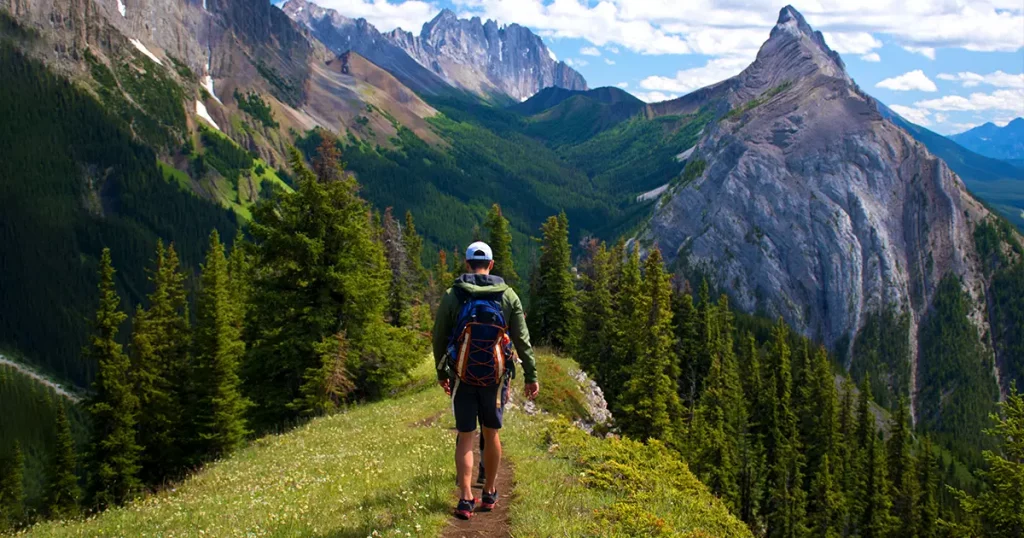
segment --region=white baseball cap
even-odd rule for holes
[[[478,241],[473,243],[467,248],[465,258],[467,260],[478,260],[489,261],[493,260],[492,249],[486,243]]]

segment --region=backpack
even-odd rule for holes
[[[448,347],[449,366],[461,383],[474,386],[494,386],[500,384],[511,370],[512,344],[507,332],[508,327],[500,305],[503,292],[475,296],[459,288],[454,288],[455,295],[463,302]]]

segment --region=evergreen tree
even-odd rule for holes
[[[398,327],[410,326],[411,320],[410,304],[412,296],[411,285],[411,277],[408,267],[408,258],[405,248],[405,241],[402,234],[402,228],[392,213],[392,207],[387,207],[381,219],[382,229],[381,241],[391,274],[386,313],[388,319],[393,326]]]
[[[897,534],[902,537],[915,538],[922,524],[918,503],[920,483],[917,474],[917,466],[911,453],[912,441],[906,400],[901,398],[890,420],[889,429],[890,438],[887,443],[888,478],[893,488],[893,515],[899,527]]]
[[[484,227],[487,232],[487,242],[493,251],[494,266],[491,274],[502,277],[509,286],[516,287],[519,283],[519,277],[515,270],[512,252],[512,239],[509,221],[504,217],[498,204],[494,204],[485,218]]]
[[[74,443],[67,414],[63,403],[59,403],[57,407],[55,442],[53,446],[53,455],[47,475],[48,481],[45,502],[46,514],[51,518],[67,518],[78,514],[78,504],[80,493],[78,481],[76,474],[76,459],[74,451]]]
[[[740,506],[738,513],[741,519],[752,528],[758,526],[757,515],[760,511],[759,494],[764,488],[765,474],[765,457],[760,420],[762,391],[761,382],[760,352],[752,334],[742,339],[744,344],[740,371],[744,389],[744,403],[747,415],[746,430],[741,438],[740,451],[739,493]]]
[[[93,322],[93,329],[83,355],[97,364],[97,372],[93,385],[93,393],[87,406],[90,417],[93,437],[89,454],[90,488],[94,505],[104,507],[120,503],[131,498],[141,487],[138,477],[140,448],[136,440],[136,427],[139,404],[127,374],[131,369],[130,361],[117,341],[118,328],[127,316],[119,310],[120,299],[114,287],[114,271],[109,249],[104,249],[100,260],[99,285],[100,304]]]
[[[321,368],[311,369],[306,372],[302,389],[302,396],[293,405],[305,416],[315,416],[327,414],[337,410],[356,387],[347,368],[349,346],[344,334],[339,333],[319,343],[315,349],[321,359]]]
[[[250,301],[252,280],[254,267],[244,236],[240,229],[234,238],[228,260],[229,289],[231,296],[230,302],[236,310],[234,323],[240,335],[244,330],[244,326],[248,313]]]
[[[640,439],[656,438],[670,443],[676,440],[676,427],[681,411],[675,384],[676,371],[671,306],[671,289],[668,276],[663,269],[661,253],[656,247],[646,259],[643,289],[645,309],[637,312],[644,327],[642,334],[642,350],[637,359],[620,400],[623,432],[635,438]]]
[[[861,488],[859,536],[863,538],[886,538],[892,533],[897,523],[891,514],[892,505],[889,482],[886,473],[887,467],[883,442],[872,432],[868,441],[867,456]]]
[[[835,448],[836,476],[839,488],[843,494],[843,500],[840,517],[843,536],[850,536],[854,527],[854,523],[851,518],[851,511],[857,491],[857,478],[859,453],[855,433],[856,423],[853,400],[854,396],[854,387],[848,378],[843,378],[842,395],[839,410]]]
[[[429,275],[423,264],[423,238],[419,235],[415,226],[413,215],[411,211],[407,211],[405,215],[405,222],[402,230],[402,234],[407,261],[407,266],[410,273],[412,287],[415,294],[421,297],[425,295],[429,279]]]
[[[253,240],[253,263],[257,267],[252,284],[252,307],[245,340],[252,344],[243,367],[247,393],[256,404],[251,415],[255,425],[264,429],[311,411],[301,404],[309,394],[324,392],[307,384],[323,367],[323,354],[316,349],[333,336],[343,332],[349,344],[347,368],[362,396],[380,392],[379,381],[393,379],[392,371],[404,371],[412,354],[420,353],[416,347],[390,350],[388,354],[363,357],[371,343],[375,345],[386,332],[380,326],[388,301],[389,275],[384,253],[369,218],[367,204],[357,195],[358,185],[350,175],[342,172],[336,142],[326,135],[314,163],[316,174],[306,167],[299,152],[291,151],[290,161],[297,187],[295,192],[257,203],[249,230]]]
[[[12,529],[25,523],[24,458],[19,442],[15,441],[11,454],[7,457],[0,460],[0,531]]]
[[[241,394],[241,384],[238,372],[245,349],[237,323],[237,306],[233,302],[227,262],[218,232],[214,230],[211,234],[205,263],[202,267],[197,303],[197,316],[195,332],[195,352],[198,414],[196,420],[201,455],[215,459],[223,456],[242,446],[247,432],[244,414],[249,403]]]
[[[576,329],[579,316],[578,307],[575,301],[575,284],[573,275],[570,271],[570,253],[568,220],[563,211],[556,217],[551,217],[542,225],[543,240],[539,265],[535,274],[535,285],[531,292],[531,310],[528,319],[531,334],[540,342],[561,350],[572,350],[577,331]]]
[[[717,337],[715,319],[715,307],[711,301],[708,282],[704,280],[701,285],[696,306],[697,314],[695,327],[696,343],[693,356],[686,370],[687,376],[687,382],[693,403],[690,405],[696,405],[697,400],[704,391],[704,380],[708,373],[714,352]]]
[[[440,249],[438,255],[438,261],[434,268],[432,277],[433,283],[432,310],[436,310],[441,298],[454,282],[454,277],[449,267],[447,253],[444,249]]]
[[[149,309],[145,310],[139,305],[134,318],[131,345],[132,374],[134,393],[139,401],[137,440],[142,450],[139,461],[141,477],[145,483],[156,484],[177,470],[182,463],[185,448],[176,434],[180,422],[185,419],[183,411],[184,397],[183,390],[188,380],[180,371],[188,361],[188,350],[182,343],[190,339],[183,276],[179,272],[177,256],[172,246],[166,251],[162,242],[158,240],[155,264],[150,277],[154,287],[149,297]]]
[[[769,373],[766,388],[770,402],[766,424],[768,433],[766,439],[766,455],[768,470],[764,508],[767,537],[794,537],[807,535],[805,522],[806,496],[803,486],[803,463],[800,451],[797,420],[791,405],[792,378],[790,362],[791,357],[788,326],[780,319],[773,331],[769,348],[767,365]]]
[[[938,534],[937,524],[939,517],[938,484],[938,470],[937,459],[930,438],[926,435],[921,444],[916,473],[920,486],[920,493],[917,504],[918,518],[920,522],[920,527],[917,534],[919,538],[935,538]]]
[[[612,403],[614,414],[619,412],[619,398],[629,379],[640,354],[644,352],[643,343],[646,315],[649,309],[648,298],[643,292],[640,265],[639,252],[635,249],[626,261],[616,261],[617,256],[624,254],[624,247],[617,246],[612,252],[613,298],[614,311],[610,325],[611,357],[604,376],[606,380],[605,389],[606,399]]]
[[[676,381],[680,396],[689,412],[688,421],[692,423],[696,411],[697,387],[695,383],[699,360],[700,346],[697,329],[698,319],[692,296],[688,293],[681,293],[674,296],[673,309],[674,313],[677,347],[676,352],[680,361],[680,376]]]
[[[842,531],[838,521],[842,511],[843,497],[841,486],[835,479],[840,462],[834,459],[830,460],[830,455],[835,456],[836,452],[838,421],[837,413],[839,405],[837,392],[827,353],[824,348],[819,348],[809,360],[804,376],[804,386],[796,388],[803,394],[802,403],[804,407],[800,410],[802,429],[801,438],[806,464],[807,474],[812,477],[807,490],[811,492],[808,507],[808,518],[820,522],[826,519],[832,522],[829,528],[831,534]]]
[[[614,366],[611,355],[611,343],[612,337],[610,324],[612,319],[611,266],[610,256],[604,243],[594,247],[590,255],[589,271],[583,275],[583,290],[580,297],[581,315],[581,333],[575,355],[578,362],[601,386],[608,386],[608,381],[613,378],[608,369]]]
[[[979,473],[988,488],[976,498],[972,498],[960,490],[958,495],[961,506],[970,517],[972,535],[996,538],[1019,538],[1024,535],[1024,396],[1019,394],[1014,381],[1005,401],[1000,404],[1000,413],[990,416],[996,425],[985,433],[997,438],[1000,443],[999,452],[984,451],[983,456],[989,467]]]
[[[808,520],[809,536],[824,538],[838,538],[841,534],[841,507],[843,503],[842,494],[834,483],[828,454],[824,454],[811,482],[807,516]]]

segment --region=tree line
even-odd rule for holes
[[[569,352],[602,387],[622,434],[641,440],[656,439],[682,454],[700,480],[760,537],[858,537],[1021,536],[1024,528],[1024,403],[1015,388],[992,420],[997,426],[989,431],[1000,450],[985,452],[986,469],[978,473],[983,486],[977,498],[953,486],[927,433],[915,435],[906,400],[901,398],[888,418],[872,399],[870,375],[855,389],[850,381],[835,374],[827,351],[794,333],[779,319],[766,339],[740,329],[725,293],[714,302],[706,280],[694,295],[686,282],[673,282],[655,245],[643,259],[638,244],[588,242],[577,267],[572,267],[565,214],[547,220],[539,263],[531,285],[531,335],[535,340]]]
[[[194,294],[190,294],[175,245],[158,242],[149,275],[149,296],[134,312],[126,345],[118,335],[128,318],[115,285],[117,277],[109,248],[100,257],[97,308],[83,356],[97,371],[86,405],[91,439],[84,453],[76,455],[65,411],[60,410],[42,517],[65,517],[121,504],[147,490],[179,479],[202,464],[231,454],[255,434],[279,430],[355,401],[380,397],[403,385],[412,366],[428,351],[424,328],[431,326],[428,299],[432,279],[420,262],[421,241],[410,213],[400,223],[389,209],[377,214],[358,196],[356,180],[346,173],[334,140],[324,142],[310,169],[296,150],[290,162],[298,189],[293,193],[278,193],[255,207],[248,239],[239,233],[229,250],[215,229],[210,235]],[[21,526],[31,519],[25,508],[23,460],[16,446],[0,471],[0,528]]]

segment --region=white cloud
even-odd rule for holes
[[[342,15],[352,18],[364,18],[382,32],[386,32],[399,27],[413,32],[418,33],[423,24],[434,18],[440,10],[437,6],[429,2],[418,0],[408,0],[400,2],[390,2],[386,0],[315,0],[316,4],[324,8],[337,10]]]
[[[935,121],[938,123],[945,123],[948,119],[948,115],[943,113],[936,113],[934,116]]]
[[[935,60],[935,48],[931,47],[924,47],[906,46],[902,47],[909,52],[922,55],[931,60]]]
[[[974,128],[981,124],[977,123],[954,123],[949,125],[950,133],[955,134],[964,132]]]
[[[866,54],[875,49],[882,47],[882,42],[869,33],[865,32],[841,32],[837,33],[829,32],[823,32],[823,35],[830,48],[841,54]]]
[[[900,105],[890,105],[889,108],[910,122],[923,126],[928,126],[932,124],[928,118],[930,114],[928,110]]]
[[[935,83],[926,76],[922,70],[914,70],[895,77],[885,79],[877,83],[875,87],[888,89],[896,91],[918,91],[933,92],[938,91]]]
[[[620,82],[614,85],[616,86],[616,87],[624,89],[628,87],[630,87],[629,86],[628,82]]]
[[[615,65],[616,63],[615,61],[607,58],[604,58],[604,62],[608,65]]]
[[[866,54],[860,57],[861,60],[867,62],[881,62],[880,54],[873,52],[872,53]]]
[[[678,93],[683,94],[718,82],[737,74],[745,68],[750,62],[750,58],[733,57],[735,58],[718,58],[710,60],[704,66],[677,71],[675,77],[649,76],[641,81],[640,86],[647,90]]]
[[[605,50],[613,54],[618,54],[620,53],[620,49],[614,46],[609,46],[605,48]]]
[[[975,87],[981,84],[985,84],[999,88],[1015,88],[1020,89],[1024,88],[1024,73],[1018,74],[1009,74],[1000,70],[984,75],[971,72],[961,72],[954,74],[943,73],[936,76],[938,79],[950,81],[959,81],[965,87]]]
[[[1004,89],[989,93],[973,93],[968,97],[950,95],[935,99],[919,101],[915,103],[916,107],[939,111],[982,111],[991,110],[1011,112],[1015,115],[1024,115],[1024,89]]]
[[[675,99],[679,97],[677,94],[665,93],[658,91],[653,91],[651,92],[633,92],[633,95],[642,100],[649,103],[661,102]]]
[[[586,60],[580,59],[568,58],[564,60],[564,64],[574,67],[584,67],[590,64]]]
[[[580,54],[590,56],[601,57],[601,52],[595,47],[584,47],[580,49]]]

